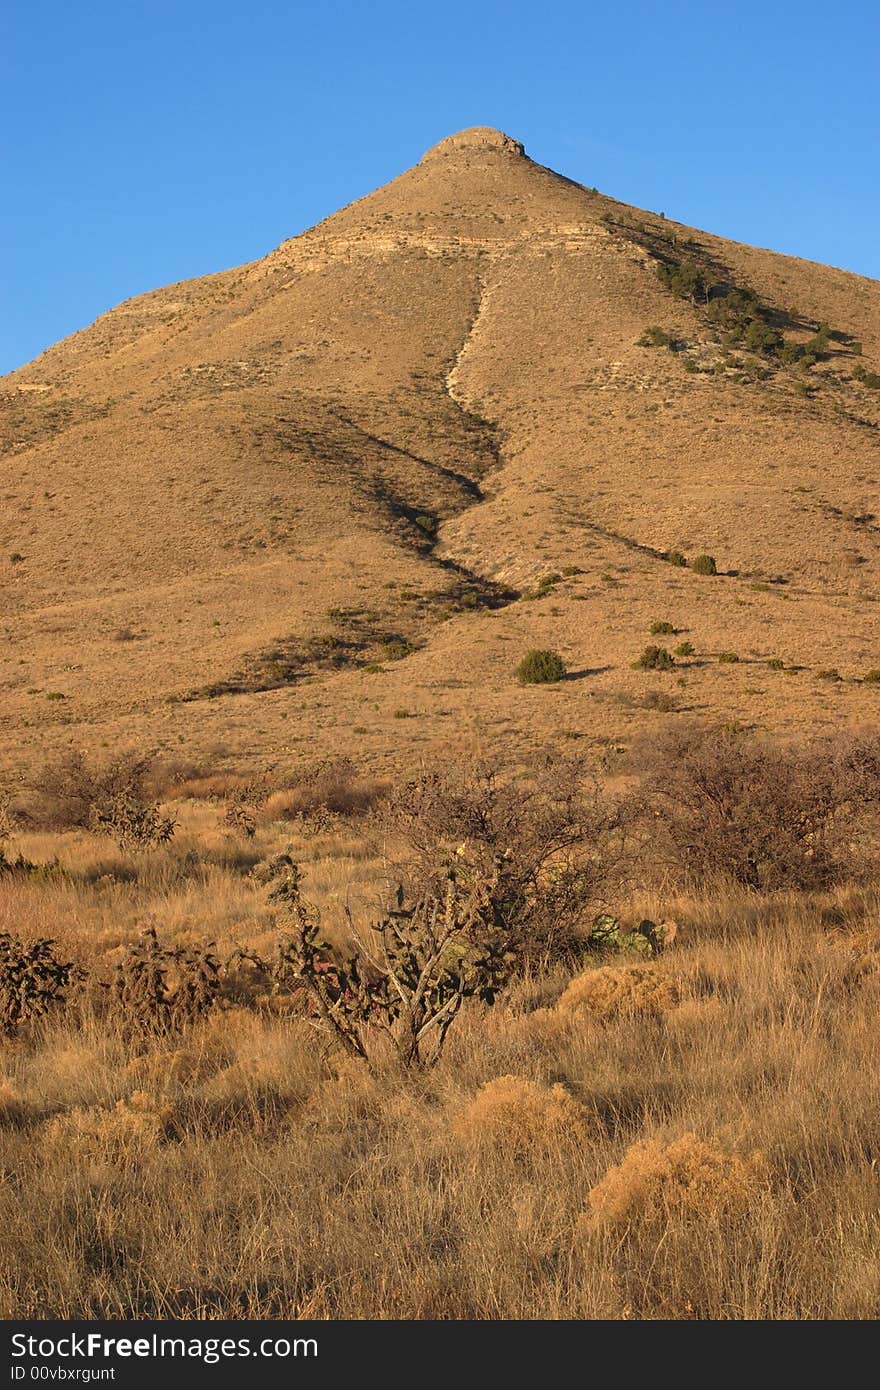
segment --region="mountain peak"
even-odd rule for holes
[[[466,129],[445,138],[429,149],[423,157],[423,161],[437,157],[458,153],[464,150],[490,150],[517,156],[525,156],[524,145],[496,128],[480,126]]]

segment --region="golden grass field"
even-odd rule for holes
[[[722,892],[629,896],[624,914],[675,915],[680,927],[674,946],[656,960],[520,975],[493,1009],[466,1005],[437,1068],[406,1073],[379,1056],[373,1068],[346,1058],[301,1017],[230,1003],[172,1039],[130,1038],[88,998],[3,1046],[0,1312],[4,1317],[706,1318],[870,1318],[880,1311],[875,1024],[880,976],[877,890],[865,887],[810,895]],[[150,924],[167,940],[263,945],[275,930],[247,864],[291,840],[290,825],[268,822],[247,843],[224,828],[214,807],[185,802],[175,843],[147,854],[121,855],[84,833],[21,838],[30,858],[56,855],[69,877],[4,885],[0,930],[56,936],[63,952],[108,974],[120,946]],[[343,905],[366,911],[382,890],[383,868],[373,836],[352,829],[293,841],[309,894],[321,905],[330,934],[343,930]]]
[[[607,906],[624,922],[675,920],[675,941],[657,957],[567,955],[518,968],[493,1007],[467,999],[436,1067],[404,1069],[374,1042],[369,1064],[349,1057],[283,999],[226,995],[206,1017],[165,1036],[125,1031],[100,986],[146,928],[170,945],[270,951],[279,921],[252,869],[289,847],[334,944],[387,900],[394,849],[369,813],[293,822],[286,778],[321,756],[351,757],[365,786],[392,788],[416,768],[487,756],[507,776],[549,746],[574,750],[609,789],[626,783],[629,753],[694,719],[790,740],[877,725],[880,436],[880,284],[862,277],[729,242],[634,209],[539,166],[497,132],[476,130],[443,142],[399,178],[250,265],[152,292],[119,306],[0,382],[0,850],[0,934],[47,939],[90,974],[66,1003],[0,1039],[0,1317],[867,1319],[880,1315],[880,1116],[877,1105],[880,889],[863,837],[832,887],[768,890],[667,872],[655,858],[615,886]],[[10,815],[71,749],[99,763],[124,750],[189,767],[155,796],[179,821],[171,843],[137,851],[45,815]],[[750,289],[793,350],[829,331],[814,365],[727,350],[704,304],[669,293],[657,267],[690,255],[727,285]],[[514,669],[529,648],[560,652],[568,677],[551,686],[520,686]],[[238,788],[263,775],[277,778],[248,835],[224,815]],[[653,641],[686,648],[668,672],[633,667]],[[716,558],[716,576],[669,563],[674,551]],[[650,325],[675,338],[675,350],[639,345]]]

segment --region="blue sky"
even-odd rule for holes
[[[5,134],[0,161],[6,208],[0,230],[0,371],[10,370],[123,299],[152,287],[248,261],[408,167],[438,138],[472,124],[495,125],[522,139],[532,157],[606,193],[720,234],[880,277],[880,8],[875,0],[763,0],[665,0],[622,3],[421,3],[417,0],[310,1],[143,0],[8,0],[0,36],[0,117]]]

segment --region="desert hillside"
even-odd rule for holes
[[[226,748],[238,761],[306,750],[348,752],[380,770],[452,742],[504,745],[509,754],[562,734],[611,745],[677,710],[784,730],[872,719],[880,697],[876,602],[880,572],[880,284],[851,274],[726,241],[624,205],[534,163],[513,138],[479,128],[445,139],[399,178],[249,265],[155,291],[122,304],[0,383],[2,470],[0,713],[4,762],[22,769],[54,747]],[[514,668],[530,647],[558,650],[570,677],[550,687],[520,688]],[[681,650],[668,672],[633,669],[647,644]],[[698,555],[714,557],[717,575],[689,568]]]

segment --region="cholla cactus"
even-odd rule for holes
[[[588,952],[602,954],[614,954],[624,951],[648,957],[658,956],[674,942],[678,924],[668,919],[657,924],[649,919],[642,919],[638,925],[630,929],[624,928],[617,917],[606,913],[595,917],[584,944]]]
[[[186,1027],[210,1009],[217,1001],[220,985],[220,962],[210,951],[211,942],[204,950],[161,946],[154,928],[150,928],[131,946],[116,968],[112,990],[125,1024],[153,1033],[170,1033]]]
[[[450,868],[416,900],[408,903],[404,888],[398,887],[395,903],[370,929],[367,941],[359,940],[360,950],[343,958],[321,937],[318,911],[302,900],[300,871],[289,855],[282,855],[265,871],[273,885],[268,899],[282,905],[289,929],[281,944],[274,978],[288,986],[299,984],[307,992],[316,1023],[331,1032],[349,1053],[366,1059],[369,1027],[377,1027],[390,1038],[403,1065],[429,1065],[438,1059],[450,1027],[466,998],[476,997],[490,1004],[508,976],[514,958],[492,902],[496,876],[469,876],[465,864]],[[356,942],[360,936],[349,919]]]
[[[151,848],[170,842],[176,827],[175,817],[162,815],[158,807],[144,803],[128,792],[122,792],[93,807],[90,814],[90,828],[97,832],[112,836],[121,850]]]
[[[227,804],[224,815],[224,824],[232,830],[237,830],[241,832],[249,839],[254,838],[256,831],[256,818],[253,811],[245,801],[234,799]]]
[[[72,963],[61,961],[54,952],[54,942],[49,939],[39,939],[26,943],[7,933],[0,933],[0,1029],[8,1036],[13,1035],[23,1023],[45,1014],[53,1005],[65,1002],[67,987],[83,973]]]

